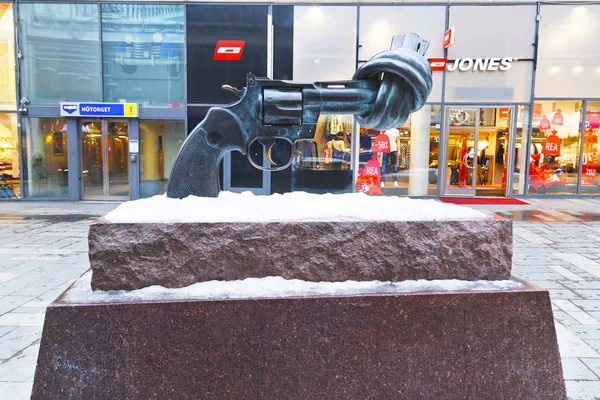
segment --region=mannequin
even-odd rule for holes
[[[388,153],[382,153],[381,177],[382,175],[381,187],[385,186],[384,178],[387,172],[387,168],[388,158],[391,159],[391,170],[394,182],[394,187],[399,187],[397,180],[397,167],[396,163],[397,157],[397,139],[400,134],[399,130],[395,128],[385,131],[385,135],[389,137],[390,149],[389,155]]]

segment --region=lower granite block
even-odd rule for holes
[[[428,399],[566,399],[565,390],[549,295],[547,291],[524,283],[523,289],[489,292],[449,292],[239,300],[195,300],[160,302],[71,304],[58,299],[47,310],[33,390],[32,399]]]

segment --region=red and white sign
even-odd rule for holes
[[[455,43],[455,27],[452,27],[452,28],[446,31],[444,38],[444,44],[445,48],[446,48]]]
[[[380,167],[375,155],[372,155],[371,159],[365,164],[364,168],[359,168],[357,180],[355,186],[356,192],[360,192],[365,193],[369,195],[374,196],[382,195],[380,188]]]
[[[540,121],[539,125],[539,129],[544,129],[542,130],[551,129],[550,121],[547,119],[546,115],[542,115],[542,119]]]
[[[515,60],[511,58],[469,58],[457,59],[450,63],[449,64],[447,58],[431,58],[429,60],[432,71],[442,71],[445,69],[449,71],[505,71],[511,68],[512,62]]]
[[[594,131],[594,129],[600,127],[600,112],[594,111],[596,112],[587,112],[586,114],[586,118],[585,125],[586,131]]]
[[[429,60],[432,71],[442,71],[446,68],[447,60],[446,58],[431,58]]]
[[[551,124],[561,126],[563,125],[563,116],[560,109],[558,109],[554,114]]]
[[[390,153],[390,142],[389,138],[386,134],[382,132],[376,137],[373,145],[372,152],[379,153]]]
[[[239,40],[219,40],[216,45],[213,57],[214,60],[219,61],[238,61],[241,59],[245,45],[245,41]]]
[[[582,184],[587,185],[595,185],[597,184],[596,179],[597,181],[598,171],[598,164],[596,163],[590,163],[586,164],[583,164],[582,169]]]
[[[510,118],[510,108],[501,108],[500,111],[500,116],[502,119],[506,119]]]
[[[542,150],[542,154],[546,155],[555,156],[559,156],[560,154],[560,149],[561,145],[560,138],[553,133],[552,135],[548,136],[543,146]]]

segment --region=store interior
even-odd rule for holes
[[[484,108],[474,109],[448,108],[448,125],[447,158],[448,161],[444,194],[458,194],[457,189],[464,189],[464,194],[473,193],[472,189],[474,184],[474,195],[479,196],[489,196],[498,197],[506,195],[506,168],[509,162],[508,151],[510,144],[510,108]],[[517,158],[521,146],[517,146],[515,153]],[[475,116],[479,114],[479,121]]]
[[[313,139],[301,140],[294,145],[294,159],[292,165],[292,191],[305,191],[313,193],[326,193],[330,192],[343,193],[352,191],[352,135],[354,124],[354,117],[350,115],[320,115]]]
[[[18,141],[17,118],[16,114],[0,113],[0,198],[19,198],[21,194],[20,185],[20,169],[18,149]]]
[[[584,122],[584,130],[582,138],[582,114],[583,102],[570,100],[550,100],[535,102],[533,110],[533,130],[531,148],[531,160],[529,180],[529,194],[575,194],[579,183],[581,194],[600,194],[600,182],[598,171],[600,156],[598,137],[600,126],[600,102],[594,101],[588,102]]]

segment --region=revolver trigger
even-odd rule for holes
[[[277,163],[276,163],[272,160],[271,155],[272,149],[275,143],[276,139],[259,139],[259,141],[263,146],[267,160],[273,165],[277,166]]]
[[[239,98],[241,99],[242,95],[243,95],[243,91],[236,88],[230,85],[222,85],[222,89],[224,89],[233,93]]]

